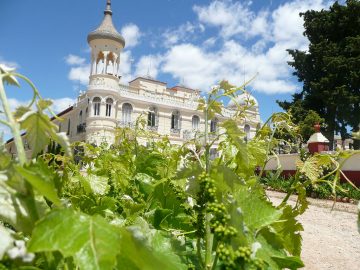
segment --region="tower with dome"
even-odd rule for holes
[[[104,142],[111,144],[115,141],[115,134],[118,127],[134,127],[135,120],[140,116],[144,117],[146,122],[145,127],[161,136],[168,136],[172,144],[180,144],[194,137],[197,131],[203,131],[205,127],[204,115],[197,110],[200,94],[199,90],[179,85],[169,87],[167,83],[155,79],[148,76],[140,76],[127,83],[123,83],[119,72],[121,64],[121,54],[126,42],[113,24],[113,13],[111,7],[111,0],[107,0],[103,19],[98,28],[88,34],[87,40],[90,47],[91,67],[87,89],[78,96],[75,104],[57,115],[63,120],[52,119],[58,126],[60,132],[65,132],[69,137],[71,142],[82,141],[98,145]],[[246,113],[245,121],[239,125],[244,131],[247,139],[252,139],[260,122],[258,103],[255,98],[248,93],[239,95],[236,102],[242,106],[251,104]],[[218,115],[208,123],[210,132],[219,132],[219,122],[232,117],[235,111],[235,103],[231,102],[222,108],[222,115]]]

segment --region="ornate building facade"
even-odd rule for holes
[[[147,77],[137,77],[126,85],[120,83],[121,74],[119,74],[119,68],[121,64],[121,53],[125,45],[125,40],[114,27],[112,19],[111,1],[107,0],[104,17],[99,27],[88,35],[88,42],[91,49],[91,68],[87,90],[79,95],[75,104],[59,114],[64,121],[52,120],[58,125],[61,132],[66,132],[71,142],[84,141],[98,145],[103,142],[113,143],[115,138],[115,131],[117,127],[133,127],[135,121],[141,115],[145,117],[147,129],[154,131],[160,135],[168,136],[172,144],[180,144],[192,138],[197,130],[204,130],[205,126],[204,115],[197,110],[200,91],[181,86],[168,87],[167,83]],[[240,105],[249,99],[253,100],[254,106],[247,110],[247,119],[241,127],[249,139],[253,137],[260,120],[258,109],[258,104],[252,96],[245,94],[239,96]],[[213,132],[218,129],[218,123],[234,114],[234,107],[231,103],[223,109],[222,114],[209,121],[209,129]]]

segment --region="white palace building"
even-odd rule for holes
[[[113,143],[115,138],[115,130],[119,127],[133,127],[136,120],[140,115],[145,116],[147,129],[157,132],[160,136],[168,136],[172,144],[180,144],[192,138],[197,130],[204,130],[205,124],[203,113],[197,110],[200,91],[181,86],[169,87],[166,83],[145,76],[135,78],[126,85],[120,83],[119,67],[121,63],[121,53],[125,45],[125,40],[114,27],[112,19],[111,1],[107,0],[106,8],[104,12],[104,17],[99,27],[88,35],[87,39],[91,49],[91,68],[87,90],[79,95],[75,104],[57,115],[63,119],[60,123],[57,119],[52,120],[58,125],[61,132],[66,132],[71,142],[82,141],[99,145],[103,142]],[[241,126],[249,140],[253,137],[260,120],[257,101],[250,94],[243,94],[239,96],[239,104],[244,104],[249,98],[254,101],[254,106],[247,110],[247,121]],[[234,105],[230,104],[222,109],[222,114],[209,121],[209,129],[213,132],[218,129],[218,123],[234,114]],[[9,149],[12,142],[8,142],[8,148]]]

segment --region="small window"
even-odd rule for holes
[[[71,122],[69,118],[68,120],[68,124],[67,135],[70,135],[71,126]]]
[[[192,117],[192,129],[194,130],[198,130],[199,128],[200,123],[200,119],[199,116],[195,115]]]
[[[109,99],[106,99],[106,116],[110,117],[111,116],[111,112],[113,101],[111,98],[107,98]]]
[[[83,115],[82,109],[79,114],[79,124],[81,124],[83,119],[83,118],[82,115],[83,117],[82,113]]]
[[[148,113],[148,126],[151,127],[156,127],[156,112],[157,112],[156,108],[152,107],[152,109],[151,107]]]
[[[101,99],[99,97],[95,97],[93,100],[94,115],[97,116],[101,115],[100,114],[100,107]]]
[[[216,158],[217,156],[217,149],[215,148],[211,148],[210,151],[209,155],[210,153],[210,159],[212,160]]]
[[[131,123],[132,119],[132,113],[133,109],[132,105],[128,103],[124,103],[122,106],[122,120],[125,126],[126,125],[127,125]]]
[[[171,120],[171,129],[178,130],[180,129],[180,113],[177,111],[176,111],[172,113]]]
[[[217,125],[218,121],[215,117],[215,119],[212,119],[210,123],[210,132],[217,132]]]
[[[245,135],[245,139],[247,142],[250,138],[250,125],[246,124],[245,124],[244,129]]]

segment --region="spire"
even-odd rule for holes
[[[106,8],[104,12],[104,17],[102,22],[98,28],[90,33],[88,36],[88,42],[89,42],[96,39],[110,39],[120,43],[123,47],[125,46],[125,42],[123,37],[119,34],[115,27],[114,27],[112,19],[111,0],[107,0],[106,4]]]
[[[108,15],[112,15],[111,4],[111,0],[107,0],[106,7],[105,11],[104,12],[105,15],[110,14]]]

